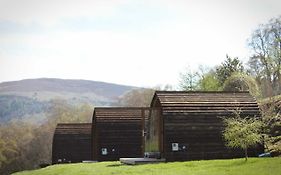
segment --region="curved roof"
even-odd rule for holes
[[[73,134],[91,134],[91,123],[58,123],[54,134],[56,135]]]
[[[212,114],[212,113],[217,114],[227,114],[232,113],[235,111],[243,111],[244,114],[251,115],[259,115],[259,108],[255,98],[251,96],[249,92],[215,92],[211,91],[207,92],[195,91],[156,91],[152,100],[151,107],[161,107],[163,112],[175,113],[179,112],[184,113],[190,113],[199,114],[203,113]]]
[[[120,122],[125,120],[129,121],[130,119],[131,121],[138,120],[142,120],[142,112],[144,109],[148,109],[149,108],[133,107],[98,107],[94,109],[93,119],[95,119],[101,121],[118,121]]]

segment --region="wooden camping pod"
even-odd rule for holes
[[[92,123],[82,124],[58,124],[53,139],[53,154],[52,159],[53,163],[68,162],[80,162],[84,160],[92,160],[103,161],[118,160],[123,157],[143,157],[145,152],[158,157],[159,154],[168,161],[176,161],[206,159],[234,158],[243,156],[243,151],[238,149],[230,149],[226,147],[222,135],[222,131],[224,127],[222,120],[223,117],[233,116],[235,112],[239,112],[242,117],[261,117],[260,111],[256,100],[247,92],[192,92],[170,91],[156,91],[153,98],[150,108],[105,107],[101,108],[95,108]],[[263,144],[248,150],[249,156],[255,156],[264,151]]]
[[[84,160],[92,160],[91,142],[92,124],[90,123],[58,123],[54,133],[53,139],[52,152],[52,162],[53,164],[60,163],[72,163],[81,162]]]
[[[260,111],[256,100],[247,92],[192,92],[170,91],[156,91],[151,104],[151,108],[161,109],[157,112],[152,112],[150,118],[149,118],[147,134],[145,144],[146,152],[159,152],[166,161],[176,161],[202,159],[213,159],[243,157],[243,151],[238,149],[231,149],[226,147],[222,135],[223,126],[222,117],[234,116],[235,111],[239,111],[240,115],[246,117],[260,117]],[[262,145],[248,150],[250,156],[256,156],[264,151]]]
[[[107,161],[118,160],[123,157],[143,157],[144,151],[144,136],[143,138],[144,130],[144,122],[145,118],[149,115],[149,108],[130,108],[112,107],[110,108],[95,108],[93,116],[93,152],[93,156],[94,160],[101,161]]]

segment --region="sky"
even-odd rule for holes
[[[227,54],[232,57],[237,57],[246,62],[251,53],[247,45],[247,39],[259,24],[266,23],[270,18],[281,16],[281,0],[140,0],[11,0],[0,0],[0,82],[34,78],[44,78],[83,79],[143,87],[152,87],[169,84],[175,87],[179,84],[179,74],[188,70],[196,70],[201,65],[212,67],[221,63],[225,58]]]

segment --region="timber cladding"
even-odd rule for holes
[[[152,109],[156,107],[161,109],[160,115],[152,115],[150,121],[157,121],[155,124],[151,123],[149,131],[153,126],[152,133],[158,133],[158,136],[153,135],[150,130],[147,137],[158,139],[156,140],[146,140],[146,148],[152,147],[148,143],[153,143],[158,147],[153,151],[157,151],[168,161],[175,161],[201,159],[213,159],[226,158],[243,157],[243,151],[226,148],[222,135],[223,126],[222,117],[226,117],[233,116],[235,112],[239,111],[240,115],[246,117],[260,117],[260,111],[256,100],[247,92],[196,92],[164,91],[156,91],[151,104]],[[257,156],[257,154],[263,152],[263,146],[258,146],[260,147],[249,149],[249,156]]]
[[[94,109],[92,123],[72,124],[58,124],[55,131],[53,141],[52,159],[53,163],[74,162],[80,162],[84,160],[107,161],[119,160],[119,158],[126,158],[143,157],[145,152],[148,157],[164,158],[168,161],[176,161],[208,159],[234,158],[243,156],[243,151],[238,149],[231,149],[226,147],[222,135],[222,131],[224,127],[222,120],[226,117],[234,116],[236,111],[243,117],[261,117],[259,107],[255,99],[247,92],[200,92],[166,91],[156,91],[152,100],[150,108],[128,107],[99,107]],[[256,156],[264,151],[263,144],[248,150],[249,156]]]
[[[92,160],[91,141],[92,124],[90,123],[59,123],[56,127],[53,138],[52,153],[52,162],[53,164],[60,163],[72,163],[81,162],[84,160]]]
[[[146,108],[122,108],[114,107],[112,108],[95,108],[93,116],[93,142],[93,159],[99,161],[107,161],[118,160],[123,157],[143,157],[144,151],[144,143],[143,130],[145,117],[148,113]]]

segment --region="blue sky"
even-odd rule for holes
[[[201,64],[211,67],[218,64],[224,60],[226,54],[239,57],[246,62],[249,54],[246,41],[250,34],[260,23],[264,23],[271,18],[280,15],[281,1],[277,0],[152,0],[139,1],[135,0],[47,0],[0,0],[0,82],[43,77],[74,79],[84,79],[147,87],[169,84],[177,86],[179,79],[179,73],[184,71],[188,67],[194,70]]]

